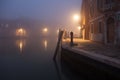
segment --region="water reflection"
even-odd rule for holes
[[[44,40],[44,47],[46,51],[48,46],[48,41],[46,40]]]
[[[19,48],[20,52],[23,52],[23,48],[25,47],[26,41],[23,39],[19,39],[21,40],[17,40],[16,43],[17,47]]]
[[[57,75],[59,80],[62,80],[62,75],[60,74],[62,74],[59,66],[61,66],[57,64],[59,63],[55,60],[53,60],[56,71]]]

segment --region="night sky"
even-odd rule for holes
[[[79,24],[77,22],[76,24],[73,20],[73,15],[76,14],[80,14],[81,4],[82,0],[0,0],[0,19],[18,19],[22,17],[23,18],[34,19],[39,20],[45,24],[42,25],[48,25],[54,27],[52,28],[57,27],[61,28],[59,27],[65,28],[70,30],[68,31],[74,30],[75,32],[78,31],[77,27],[75,26]]]

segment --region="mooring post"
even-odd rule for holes
[[[63,33],[65,31],[63,31],[59,29],[58,41],[57,44],[54,55],[53,59],[55,60],[55,59],[57,55],[57,53],[59,49],[60,44],[61,44]]]
[[[70,35],[70,46],[73,46],[73,32],[71,30]]]

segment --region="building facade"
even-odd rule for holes
[[[81,23],[82,29],[83,38],[86,39],[87,39],[98,42],[106,44],[111,44],[120,45],[120,0],[83,0],[82,5],[81,13],[82,19]]]

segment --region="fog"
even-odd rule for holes
[[[45,26],[47,26],[49,28],[54,28],[51,30],[55,29],[55,30],[62,27],[63,28],[68,27],[66,28],[67,30],[70,26],[72,31],[73,30],[77,23],[74,23],[73,19],[72,18],[74,14],[80,14],[81,2],[81,0],[0,0],[0,23],[1,25],[0,26],[4,26],[2,24],[6,24],[10,23],[11,20],[13,24],[14,22],[16,25],[21,24],[23,26],[25,26],[26,24],[30,23],[29,26],[27,25],[28,28],[29,27],[41,27],[41,28]],[[32,25],[33,24],[35,25]]]

